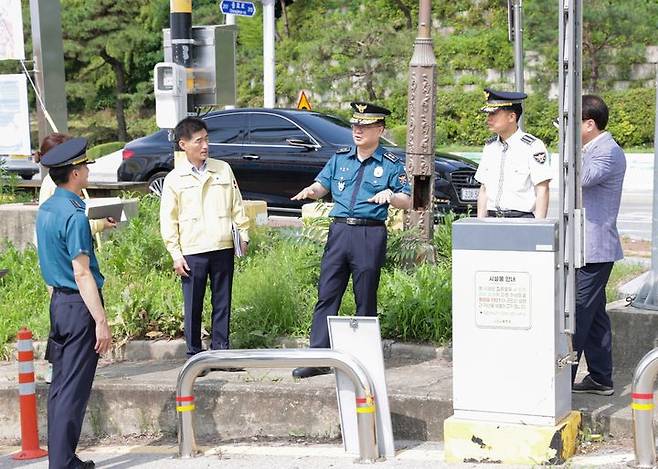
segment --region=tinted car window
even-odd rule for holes
[[[338,145],[353,145],[351,125],[343,120],[333,116],[314,114],[309,113],[298,117],[305,127],[315,135],[319,135],[324,140],[330,143]],[[380,142],[382,145],[393,146],[393,143],[381,137]]]
[[[277,115],[255,113],[250,115],[250,130],[246,143],[262,145],[288,145],[287,139],[308,139],[308,137],[301,129],[291,122]]]
[[[210,143],[242,144],[247,131],[247,114],[243,113],[233,113],[233,114],[218,116],[210,118],[205,121],[208,126],[209,139]]]

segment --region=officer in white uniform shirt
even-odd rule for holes
[[[521,130],[517,125],[523,111],[521,102],[528,96],[524,93],[495,91],[485,88],[486,106],[480,110],[487,113],[487,123],[489,130],[495,133],[485,144],[481,161],[475,176],[476,180],[481,183],[477,205],[477,214],[478,218],[491,217],[524,218],[545,218],[548,210],[549,194],[549,183],[551,179],[550,157],[543,142],[537,138]]]

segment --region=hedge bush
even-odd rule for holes
[[[102,157],[114,152],[123,148],[126,142],[118,141],[100,144],[88,149],[87,152],[88,157],[94,160],[100,157]]]
[[[460,87],[450,91],[438,91],[437,96],[436,137],[436,146],[455,145],[483,146],[490,134],[485,123],[485,115],[479,111],[483,104],[484,97],[481,91],[463,91]],[[629,90],[608,92],[601,94],[610,108],[610,119],[608,129],[622,147],[652,147],[654,136],[655,108],[655,89],[638,88]],[[539,95],[529,95],[525,105],[525,130],[541,139],[548,146],[558,145],[559,134],[551,122],[558,116],[558,100],[551,100]],[[394,125],[389,128],[390,135],[397,144],[406,147],[406,125]]]

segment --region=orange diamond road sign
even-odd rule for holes
[[[300,110],[312,110],[312,107],[310,102],[305,92],[302,90],[299,94],[296,108]]]

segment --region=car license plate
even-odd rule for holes
[[[477,200],[479,192],[479,188],[462,188],[461,191],[460,198],[463,200],[468,201],[472,201]]]
[[[9,156],[8,154],[8,159],[13,160],[29,160],[32,158],[28,155],[12,154],[10,154]]]

